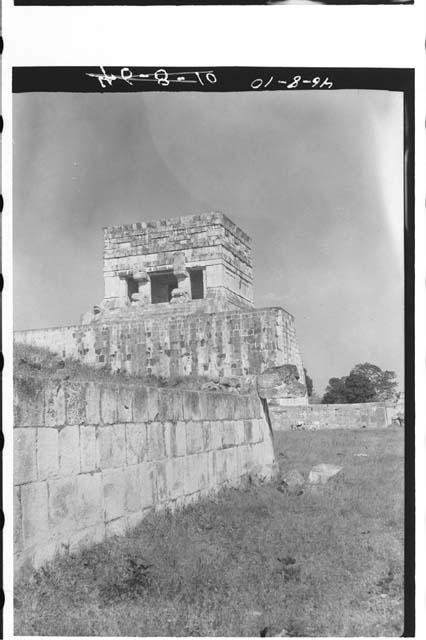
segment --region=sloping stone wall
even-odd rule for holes
[[[106,536],[121,533],[140,522],[148,510],[183,505],[227,485],[237,484],[247,473],[270,479],[274,466],[274,455],[271,434],[258,397],[216,392],[198,392],[151,388],[138,385],[125,385],[16,378],[14,389],[15,424],[14,431],[14,537],[15,571],[19,572],[24,566],[39,567],[57,554],[102,540]]]
[[[280,405],[268,400],[268,406],[271,423],[274,431],[296,429],[296,427],[315,430],[320,429],[358,429],[365,428],[370,429],[385,428],[390,425],[394,414],[394,408],[383,402],[350,404],[336,404],[292,405],[286,406]]]
[[[21,331],[15,333],[15,342],[46,348],[64,357],[71,357],[91,365],[106,366],[114,371],[123,370],[135,375],[154,375],[169,378],[191,375],[213,378],[226,376],[242,378],[248,375],[257,375],[269,367],[287,364],[297,365],[301,383],[305,383],[302,361],[298,346],[293,315],[278,307],[254,310],[180,315],[175,314],[143,316],[136,320],[124,320],[39,330]]]

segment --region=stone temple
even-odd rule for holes
[[[297,368],[300,382],[304,383],[303,365],[297,341],[293,316],[280,307],[256,309],[253,303],[253,272],[250,237],[222,213],[211,212],[195,215],[104,228],[104,299],[82,316],[80,325],[15,332],[15,341],[50,349],[64,357],[76,358],[88,364],[124,371],[139,376],[155,376],[169,379],[184,376],[201,376],[210,379],[242,379],[257,375],[269,368],[289,364]]]

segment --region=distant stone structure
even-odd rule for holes
[[[302,361],[296,338],[293,316],[280,307],[255,309],[253,305],[253,273],[250,237],[222,213],[211,212],[190,216],[104,228],[104,275],[105,291],[103,300],[82,317],[80,325],[49,329],[22,331],[15,333],[15,341],[48,348],[65,357],[72,357],[89,364],[127,372],[140,376],[171,378],[191,375],[217,379],[230,378],[239,380],[254,377],[270,368],[289,364],[296,366],[300,385],[305,385]]]

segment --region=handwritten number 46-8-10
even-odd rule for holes
[[[318,76],[311,79],[305,79],[300,75],[296,75],[290,80],[276,80],[276,84],[283,85],[287,89],[294,89],[303,87],[308,88],[321,88],[332,89],[333,84],[328,77],[324,78]],[[255,90],[262,89],[266,89],[275,81],[274,76],[272,76],[266,80],[259,78],[252,81],[251,88]]]

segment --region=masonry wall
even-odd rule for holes
[[[271,422],[274,431],[295,429],[298,425],[308,429],[338,429],[385,428],[390,425],[395,409],[383,402],[376,403],[340,404],[323,404],[291,406],[278,406],[268,403]]]
[[[242,377],[259,374],[267,368],[284,364],[294,364],[298,367],[300,379],[304,383],[303,365],[296,338],[294,317],[279,307],[273,308],[205,314],[179,315],[174,314],[141,316],[135,320],[123,320],[49,329],[15,332],[15,341],[46,348],[65,357],[71,357],[91,365],[110,367],[113,371],[124,370],[136,375],[155,375],[167,378],[191,375],[213,377]]]
[[[126,530],[140,522],[149,510],[183,505],[227,485],[233,485],[249,473],[269,478],[273,470],[274,456],[270,431],[258,397],[226,393],[181,391],[118,384],[73,382],[16,378],[14,392],[15,421],[14,436],[14,537],[15,571],[19,572],[24,566],[38,567],[59,553],[75,550]]]

